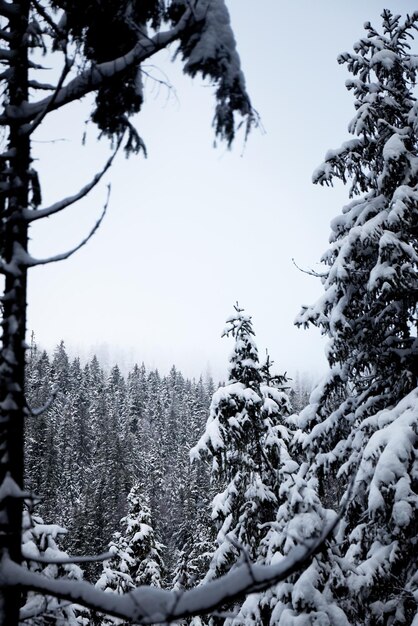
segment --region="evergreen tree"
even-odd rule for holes
[[[173,588],[178,589],[187,589],[203,579],[209,568],[211,557],[214,551],[216,534],[214,526],[210,516],[210,502],[215,494],[211,488],[209,467],[207,462],[196,463],[190,464],[188,453],[204,428],[210,402],[209,398],[213,395],[213,383],[210,379],[205,386],[201,377],[198,382],[191,384],[187,402],[183,410],[184,415],[181,445],[177,452],[178,462],[181,466],[180,481],[180,496],[178,505],[178,528],[173,538],[175,563],[173,571]],[[187,455],[183,454],[187,449]]]
[[[128,496],[128,515],[122,519],[122,523],[126,526],[125,537],[129,549],[134,560],[134,564],[131,570],[132,578],[135,586],[146,585],[150,585],[156,587],[161,587],[164,573],[164,566],[162,554],[163,546],[157,540],[152,525],[151,511],[148,498],[142,492],[139,484],[135,484],[132,488]]]
[[[55,461],[56,450],[52,443],[51,425],[46,408],[51,396],[53,388],[49,356],[44,350],[41,354],[33,340],[31,348],[25,383],[26,400],[32,411],[26,423],[25,436],[25,450],[28,459],[25,480],[27,488],[42,497],[47,494],[47,476],[52,475]]]
[[[181,590],[190,588],[203,579],[209,567],[215,547],[216,531],[210,515],[210,507],[211,499],[215,495],[209,484],[209,473],[207,464],[201,463],[188,466],[188,474],[186,475],[184,499],[180,511],[181,516],[179,527],[174,538],[176,548],[175,553],[175,565],[173,573],[173,588]]]
[[[141,585],[148,585],[161,588],[164,574],[164,567],[162,555],[163,546],[157,540],[152,526],[151,513],[148,500],[137,483],[132,488],[128,496],[128,514],[120,521],[124,528],[124,533],[116,532],[109,547],[113,555],[112,559],[103,563],[103,571],[96,585],[100,589],[116,591],[121,594]],[[105,617],[103,624],[121,623],[120,621]]]
[[[130,419],[130,428],[132,433],[139,436],[139,432],[141,427],[141,423],[144,418],[146,399],[146,369],[143,362],[141,366],[135,365],[131,372],[129,372],[127,380],[127,406]]]
[[[230,359],[228,384],[214,393],[205,433],[191,453],[192,458],[212,458],[212,477],[219,491],[213,500],[212,517],[217,529],[217,545],[211,559],[210,567],[203,580],[207,581],[220,576],[244,557],[256,562],[261,556],[262,544],[267,532],[268,524],[274,520],[279,488],[277,468],[281,453],[281,418],[289,409],[285,394],[271,387],[269,368],[261,368],[250,317],[237,305],[234,313],[227,321],[227,325],[223,334],[234,338],[234,349]]]
[[[70,541],[68,545],[71,553],[80,554],[87,553],[88,539],[86,531],[86,519],[84,515],[84,495],[88,491],[93,461],[94,434],[92,422],[90,418],[91,394],[93,390],[90,386],[89,371],[88,366],[82,370],[80,364],[79,359],[75,359],[71,367],[71,384],[74,386],[70,406],[72,421],[72,429],[70,450],[72,455],[69,460],[70,476],[69,487],[66,497],[70,500],[71,515],[68,525]],[[83,540],[87,541],[83,547]]]
[[[416,450],[418,416],[417,269],[418,168],[418,108],[415,91],[417,71],[416,54],[411,53],[411,41],[418,24],[418,13],[402,18],[386,10],[382,14],[382,33],[365,23],[366,36],[354,45],[354,53],[343,53],[339,59],[353,75],[346,85],[354,93],[356,113],[348,128],[355,137],[327,154],[325,162],[314,174],[314,182],[331,185],[334,179],[351,182],[350,195],[356,197],[332,223],[331,246],[323,258],[326,268],[323,278],[325,294],[316,304],[303,310],[297,320],[300,325],[314,324],[330,337],[328,346],[329,374],[311,396],[311,404],[301,414],[300,425],[306,432],[300,437],[312,460],[311,473],[318,478],[322,497],[327,496],[330,475],[347,488],[350,499],[340,531],[339,541],[342,545],[344,575],[333,581],[334,592],[353,624],[365,626],[410,624],[418,619],[417,604],[418,590],[416,546],[418,470]]]
[[[349,626],[348,619],[333,595],[332,582],[336,579],[341,579],[341,569],[338,562],[336,550],[332,551],[330,543],[326,542],[321,552],[304,571],[301,575],[293,575],[285,581],[263,593],[248,597],[233,624],[245,626],[263,626],[267,624],[275,626]],[[271,524],[262,545],[262,561],[271,564],[277,563],[288,555],[295,546],[306,544],[320,536],[324,529],[334,523],[336,515],[335,511],[324,508],[317,494],[317,480],[309,475],[307,463],[297,464],[289,451],[286,441],[282,446],[279,473],[280,486],[279,497],[279,504],[275,521]]]
[[[31,516],[26,512],[24,518],[24,531],[22,537],[22,553],[25,560],[26,567],[31,571],[42,573],[46,578],[53,579],[60,577],[72,580],[81,580],[83,576],[82,570],[76,565],[72,563],[64,564],[53,564],[54,559],[64,560],[68,555],[59,548],[58,541],[67,533],[66,529],[54,524],[44,524],[42,518],[35,516]],[[31,591],[26,597],[20,612],[20,623],[30,626],[43,626],[48,624],[58,626],[77,626],[86,625],[90,622],[84,610],[84,618],[80,613],[79,608],[50,596],[45,596]],[[44,559],[47,563],[39,563],[39,559]]]
[[[268,356],[261,370],[264,379],[260,388],[263,399],[262,415],[270,425],[270,436],[265,442],[271,464],[277,471],[276,496],[277,504],[274,519],[266,524],[266,532],[260,543],[256,562],[264,564],[275,564],[287,556],[295,546],[308,543],[316,539],[335,519],[336,512],[324,509],[317,495],[315,479],[307,475],[308,464],[295,462],[303,457],[303,452],[295,443],[295,435],[288,397],[282,388],[287,383],[285,376],[271,376],[270,369],[272,364]],[[319,624],[326,626],[349,626],[345,615],[333,600],[328,581],[335,577],[334,568],[339,573],[338,567],[334,566],[329,545],[325,544],[323,550],[306,569],[300,577],[294,575],[279,585],[259,594],[250,595],[244,602],[235,618],[225,620],[225,626],[311,626]]]
[[[110,522],[107,507],[107,483],[109,476],[102,458],[107,454],[108,438],[110,446],[113,440],[108,428],[108,415],[106,385],[105,375],[95,355],[84,369],[83,373],[86,389],[86,416],[91,434],[88,456],[80,458],[83,462],[84,476],[83,482],[85,486],[78,499],[74,513],[72,541],[75,553],[80,554],[95,553],[101,553],[109,541],[117,525],[109,526]],[[98,569],[97,564],[88,564],[85,568],[86,577],[90,580],[94,579]],[[116,518],[114,525],[120,520]]]

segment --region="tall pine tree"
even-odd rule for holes
[[[157,540],[152,526],[151,513],[148,499],[144,494],[138,482],[132,488],[128,496],[128,513],[121,521],[123,532],[117,532],[109,546],[113,556],[111,560],[104,562],[102,573],[96,585],[98,588],[123,594],[141,585],[149,585],[155,587],[162,587],[164,568],[162,553],[164,547]],[[120,625],[120,621],[108,617],[103,619],[103,625],[116,623]]]
[[[322,259],[326,266],[323,280],[325,294],[316,304],[303,310],[297,320],[300,325],[316,324],[330,339],[328,346],[329,374],[311,396],[311,404],[301,414],[300,426],[306,431],[302,439],[313,463],[311,472],[318,477],[322,497],[329,498],[329,486],[335,486],[335,475],[343,488],[353,483],[351,497],[340,531],[345,575],[335,582],[334,589],[353,624],[365,626],[415,624],[418,619],[417,607],[418,591],[416,544],[418,499],[418,467],[416,449],[418,434],[418,344],[417,340],[418,246],[418,106],[415,93],[417,70],[416,54],[411,53],[411,41],[418,24],[418,13],[402,18],[386,10],[382,14],[382,32],[365,23],[366,36],[355,44],[353,53],[344,53],[339,58],[352,75],[346,86],[354,93],[356,113],[348,128],[354,138],[326,154],[325,163],[314,173],[314,182],[331,185],[335,178],[350,183],[350,195],[356,197],[332,223],[331,246]]]
[[[286,395],[270,386],[271,380],[269,369],[260,366],[251,318],[236,304],[234,313],[228,320],[223,335],[234,337],[234,349],[230,359],[228,383],[214,393],[205,432],[191,453],[193,458],[210,458],[212,462],[212,478],[218,491],[213,500],[212,509],[212,518],[217,529],[217,543],[204,581],[209,581],[222,575],[243,559],[260,560],[262,548],[269,524],[274,520],[278,499],[278,465],[281,453],[281,418],[290,411]]]
[[[81,580],[83,576],[82,569],[73,563],[54,563],[54,559],[61,561],[69,558],[65,552],[60,549],[59,544],[60,539],[67,533],[66,529],[54,524],[45,524],[42,518],[30,515],[25,510],[22,540],[22,552],[26,566],[30,571],[40,573],[48,579],[65,578],[71,580]],[[59,626],[79,626],[89,624],[88,611],[81,611],[85,615],[80,614],[80,608],[47,595],[34,592],[30,592],[26,597],[23,605],[20,610],[20,623],[29,626],[42,626],[49,624]]]

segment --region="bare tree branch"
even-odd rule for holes
[[[9,42],[12,40],[12,36],[10,32],[8,32],[4,29],[0,29],[0,39],[2,39],[8,42]]]
[[[313,270],[306,270],[298,266],[294,258],[292,258],[292,261],[296,268],[303,273],[313,276],[317,278],[324,278],[328,276],[328,272],[320,273],[318,273]]]
[[[34,89],[44,90],[53,91],[56,89],[56,85],[51,84],[47,83],[41,83],[35,80],[30,80],[28,83],[29,87],[33,88]]]
[[[87,244],[99,228],[105,216],[108,206],[111,188],[108,184],[108,196],[101,215],[99,219],[94,226],[86,238],[81,241],[76,247],[64,253],[43,259],[35,259],[33,258],[22,250],[21,254],[22,259],[18,259],[21,264],[27,267],[33,267],[43,265],[68,259],[70,257]]]
[[[1,48],[0,51],[0,61],[9,61],[15,56],[15,52],[11,50],[5,48]]]
[[[27,222],[31,222],[46,217],[53,215],[65,209],[78,201],[87,195],[100,181],[111,166],[123,140],[123,134],[119,139],[116,148],[101,171],[96,174],[92,180],[77,193],[62,200],[46,208],[37,210],[27,209],[23,210],[23,215]]]

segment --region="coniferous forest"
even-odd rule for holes
[[[53,520],[68,530],[61,544],[72,554],[97,554],[105,551],[115,532],[122,531],[120,520],[129,512],[128,496],[132,488],[140,486],[140,497],[149,509],[153,527],[164,548],[164,565],[161,570],[161,583],[166,582],[172,570],[176,551],[185,523],[190,521],[198,487],[208,499],[208,473],[191,469],[188,452],[203,432],[214,387],[213,380],[189,381],[173,366],[168,376],[161,377],[157,371],[147,371],[144,365],[134,367],[125,377],[116,365],[105,373],[95,356],[83,368],[78,359],[70,360],[61,342],[52,355],[42,352],[33,343],[27,369],[27,397],[31,406],[43,407],[53,395],[51,406],[28,422],[26,437],[28,465],[25,484],[40,500],[35,510],[46,521]],[[95,564],[89,577],[94,577],[102,566]]]
[[[86,363],[69,356],[62,341],[50,355],[25,338],[28,269],[67,258],[87,243],[100,225],[106,210],[80,246],[54,257],[36,260],[28,251],[30,223],[57,214],[88,194],[106,173],[121,145],[129,155],[146,148],[130,119],[143,104],[142,63],[175,42],[187,75],[209,77],[215,85],[215,135],[230,146],[240,125],[249,133],[258,121],[248,96],[225,0],[122,1],[117,5],[96,0],[0,0],[1,76],[5,97],[0,123],[5,128],[6,148],[0,155],[0,269],[3,275],[0,371],[0,626],[118,626],[178,623],[203,626],[418,626],[418,306],[418,127],[416,34],[418,11],[404,17],[383,9],[380,24],[365,23],[363,37],[337,59],[351,74],[346,86],[354,98],[354,116],[347,127],[351,137],[338,148],[329,150],[312,177],[315,184],[331,185],[338,180],[348,187],[349,202],[332,221],[329,246],[322,258],[322,272],[309,272],[321,281],[323,292],[315,304],[301,307],[295,323],[301,327],[316,326],[327,338],[328,371],[312,390],[275,369],[273,356],[259,357],[255,321],[238,303],[232,308],[222,335],[231,347],[227,379],[220,384],[209,379],[187,380],[174,365],[167,376],[138,364],[125,374],[116,365],[106,369],[95,356]],[[96,95],[91,120],[115,150],[103,169],[81,191],[46,208],[42,204],[41,186],[31,154],[32,134],[51,112],[89,95]],[[41,66],[30,56],[34,50],[62,58],[63,73],[53,86],[37,81]]]
[[[34,555],[40,558],[107,554],[105,559],[83,562],[81,567],[72,562],[60,570],[52,563],[34,568],[50,577],[64,576],[94,583],[98,588],[123,594],[142,584],[182,591],[226,573],[246,553],[253,561],[273,552],[277,535],[270,527],[278,506],[281,481],[286,472],[298,468],[290,453],[291,439],[295,432],[293,410],[302,410],[309,398],[309,382],[298,374],[294,382],[275,372],[269,355],[260,363],[251,320],[237,304],[223,334],[233,339],[234,349],[229,366],[229,382],[216,386],[211,378],[188,381],[173,365],[167,377],[137,364],[124,377],[117,365],[105,372],[95,356],[82,367],[79,358],[70,359],[62,341],[51,355],[37,347],[33,336],[26,369],[26,395],[29,406],[38,408],[27,422],[26,441],[27,471],[24,484],[33,496],[25,513],[23,555],[31,569]],[[115,624],[119,620],[97,616],[38,594],[31,594],[20,612],[23,623],[42,624],[49,618],[75,624]]]

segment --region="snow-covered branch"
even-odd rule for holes
[[[22,548],[22,555],[24,559],[36,563],[50,565],[80,564],[101,562],[107,560],[112,557],[112,553],[108,552],[97,555],[75,556],[70,555],[61,557],[35,557],[31,554],[25,552],[25,545]]]
[[[6,124],[13,120],[30,121],[46,110],[50,111],[55,110],[67,104],[80,99],[89,93],[96,90],[105,82],[132,66],[137,65],[177,39],[188,24],[191,18],[191,12],[187,10],[177,24],[168,31],[158,33],[153,37],[142,37],[128,53],[114,60],[93,65],[88,69],[73,79],[65,86],[61,87],[57,93],[34,103],[25,103],[18,107],[7,106],[4,115],[0,117],[0,124]]]
[[[254,564],[249,568],[248,564],[240,565],[222,577],[204,585],[182,592],[165,590],[144,586],[124,595],[102,591],[83,581],[77,581],[58,579],[53,580],[31,571],[5,557],[0,567],[0,579],[2,586],[13,587],[45,593],[123,619],[128,619],[142,625],[169,622],[190,616],[209,613],[228,602],[241,598],[248,594],[264,590],[285,579],[292,574],[306,567],[312,558],[322,547],[328,536],[334,530],[335,522],[308,547],[298,546],[293,549],[290,554],[279,563],[267,566]]]

